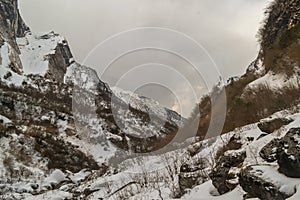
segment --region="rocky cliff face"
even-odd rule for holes
[[[0,38],[0,47],[1,47],[6,44],[6,50],[8,54],[9,58],[10,61],[9,66],[12,70],[20,74],[22,71],[22,64],[19,57],[20,51],[18,46],[16,42],[16,37],[21,37],[25,36],[25,33],[30,30],[29,29],[25,24],[22,19],[19,13],[17,0],[4,0],[0,2]],[[0,60],[1,62],[4,62],[2,57]]]
[[[8,41],[8,42],[19,54],[18,48],[16,42],[16,37],[24,37],[26,32],[30,29],[26,26],[19,13],[17,0],[2,0],[1,2],[0,13],[1,11],[0,20],[0,30],[1,38],[4,40]]]
[[[75,62],[70,49],[66,40],[58,34],[52,32],[41,34],[32,33],[24,23],[18,11],[16,0],[2,0],[0,4],[0,124],[0,185],[0,195],[8,195],[21,189],[15,185],[9,186],[9,183],[16,183],[24,185],[31,184],[29,188],[22,188],[20,193],[43,193],[50,189],[55,189],[60,183],[47,182],[44,177],[51,176],[51,172],[60,174],[68,173],[72,176],[85,170],[87,175],[94,171],[99,177],[108,171],[116,170],[118,163],[128,158],[130,153],[145,153],[159,149],[173,138],[183,121],[180,115],[154,103],[150,105],[151,100],[145,100],[137,95],[130,106],[123,95],[115,95],[108,85],[100,80],[95,70]],[[66,183],[77,184],[71,178],[67,178]],[[147,111],[149,106],[151,115]]]
[[[300,21],[300,8],[299,10],[300,2],[297,0],[286,0],[288,1],[280,0],[274,0],[268,7],[265,12],[267,18],[264,25],[262,27],[260,31],[260,37],[262,49],[262,53],[266,53],[266,52],[275,42],[281,34],[288,30],[290,30],[298,25]]]

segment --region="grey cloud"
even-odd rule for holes
[[[76,59],[81,62],[96,45],[112,35],[122,31],[138,27],[149,26],[153,26],[164,27],[180,31],[192,37],[205,47],[216,63],[225,79],[232,75],[240,74],[244,72],[246,67],[256,56],[258,49],[258,45],[255,36],[261,20],[263,19],[263,10],[268,0],[189,0],[187,1],[179,0],[79,0],[20,0],[21,13],[33,31],[46,31],[51,29],[64,35],[68,40]],[[196,102],[191,99],[187,101],[186,96],[191,95],[189,91],[185,90],[185,85],[175,80],[175,75],[173,77],[166,75],[167,79],[176,86],[176,90],[183,102],[184,115],[186,116],[193,107]],[[170,107],[177,107],[174,102],[174,96],[166,92],[166,96],[161,96],[161,90],[156,93],[149,89],[139,90],[144,95],[149,95],[157,99],[166,106]],[[121,60],[124,63],[116,63],[116,67],[112,69],[106,81],[113,82],[117,79],[121,71],[125,71],[126,65],[135,64],[129,58]],[[204,85],[203,81],[198,82],[192,77],[192,73],[187,72],[186,76],[195,87],[200,88]],[[189,67],[170,56],[169,64],[173,66]],[[140,57],[136,57],[132,60],[145,61],[145,59]],[[199,94],[208,90],[200,89]]]

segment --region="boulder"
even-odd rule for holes
[[[274,132],[274,131],[279,129],[283,126],[288,124],[292,122],[294,120],[287,118],[275,118],[275,119],[260,121],[262,122],[258,123],[258,126],[261,131],[269,134]]]
[[[279,139],[277,138],[271,141],[271,142],[264,146],[260,152],[260,156],[265,160],[268,162],[273,162],[277,161],[279,166],[279,171],[287,176],[296,178],[300,178],[300,150],[299,152],[300,144],[300,128],[293,128],[288,131],[288,132],[283,138]]]
[[[288,133],[280,140],[276,158],[277,158],[279,166],[279,171],[281,172],[287,176],[295,178],[300,178],[300,128],[291,128]]]
[[[268,162],[275,162],[277,160],[276,157],[277,152],[279,144],[280,139],[277,139],[277,138],[273,140],[262,148],[259,154],[260,154],[261,157]]]
[[[245,192],[249,193],[246,195],[249,197],[262,199],[267,200],[283,200],[293,195],[296,191],[296,184],[291,183],[289,179],[283,175],[278,172],[277,169],[271,166],[266,166],[259,165],[255,166],[249,166],[243,169],[239,176],[239,183]]]
[[[187,190],[191,189],[196,186],[203,183],[209,179],[207,168],[208,167],[206,164],[205,159],[202,158],[198,159],[194,158],[191,160],[198,160],[195,162],[187,162],[183,164],[180,168],[179,178],[179,182],[180,190],[182,194],[186,193]]]
[[[237,178],[238,171],[237,173],[233,173],[229,172],[233,170],[230,169],[236,168],[239,165],[245,160],[246,156],[246,152],[243,150],[236,150],[234,151],[228,151],[222,156],[220,158],[217,162],[216,166],[214,167],[212,171],[209,175],[211,179],[213,184],[216,188],[220,194],[224,194],[232,190],[236,187],[238,183],[233,180]]]

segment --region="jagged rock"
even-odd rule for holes
[[[262,35],[261,38],[262,42],[262,51],[266,52],[275,42],[278,37],[281,33],[294,27],[300,22],[300,12],[299,8],[300,2],[299,0],[277,0],[272,2],[268,9],[270,11],[268,18],[263,27],[260,31]]]
[[[181,193],[183,194],[189,189],[191,189],[197,185],[201,184],[208,180],[209,178],[206,163],[207,163],[205,159],[201,158],[202,159],[193,158],[192,161],[196,160],[195,161],[197,162],[189,162],[185,163],[180,167],[179,180],[179,184]]]
[[[67,41],[64,40],[61,44],[60,42],[55,49],[55,53],[47,56],[49,61],[49,68],[46,75],[46,78],[51,78],[58,81],[63,82],[64,80],[64,76],[67,70],[67,67],[74,62],[72,54],[67,42]]]
[[[224,155],[220,157],[212,171],[209,175],[211,179],[213,184],[221,195],[228,192],[234,189],[237,185],[236,181],[232,181],[237,178],[237,173],[234,174],[230,173],[231,169],[235,168],[236,167],[243,162],[246,157],[246,152],[243,150],[239,150],[235,151],[226,151]]]
[[[274,132],[276,130],[280,129],[281,127],[290,123],[294,120],[291,119],[283,118],[274,118],[276,119],[267,120],[269,121],[265,120],[261,122],[257,124],[259,125],[258,126],[261,131],[269,134]]]
[[[2,51],[6,51],[6,55],[9,57],[10,63],[6,63],[10,69],[20,74],[22,73],[22,65],[19,56],[20,50],[16,42],[16,37],[23,37],[29,29],[25,24],[22,19],[19,13],[17,0],[2,0],[0,3],[0,48],[6,48]],[[3,58],[0,59],[2,65]]]
[[[17,43],[19,47],[21,53],[20,57],[22,62],[24,74],[27,75],[31,74],[43,76],[49,79],[51,79],[59,82],[63,82],[65,73],[66,73],[67,69],[71,64],[71,63],[75,62],[68,44],[66,40],[62,36],[52,31],[42,35],[37,35],[29,32],[23,37],[17,39]]]
[[[276,158],[277,158],[279,166],[279,171],[286,175],[287,176],[296,178],[300,178],[300,128],[292,128],[294,129],[290,129],[288,133],[280,140]]]
[[[276,169],[270,166],[249,166],[242,170],[239,176],[239,183],[243,189],[243,190],[247,192],[250,197],[254,198],[254,197],[266,200],[283,200],[293,195],[296,191],[295,186],[291,184],[292,185],[285,185],[284,181],[288,182],[290,180],[282,180],[285,179],[284,175],[276,174]]]
[[[288,131],[288,132],[283,138],[279,139],[275,139],[271,141],[271,142],[264,146],[260,152],[260,156],[264,159],[269,162],[273,162],[277,160],[277,161],[279,165],[280,166],[279,171],[290,177],[293,177],[300,178],[300,154],[299,150],[300,144],[300,128],[293,128]]]
[[[268,162],[272,162],[276,161],[276,158],[277,150],[279,146],[279,141],[281,140],[277,139],[275,139],[273,140],[262,148],[259,154],[260,154],[261,157]]]
[[[30,29],[26,26],[19,13],[18,6],[18,1],[16,0],[2,0],[0,3],[0,36],[12,46],[17,52],[18,53],[20,53],[17,45],[15,39],[17,37],[24,37],[26,32]]]

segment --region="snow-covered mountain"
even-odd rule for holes
[[[186,121],[177,113],[161,106],[154,100],[117,88],[112,88],[100,80],[95,70],[77,63],[73,57],[67,42],[62,36],[53,32],[33,34],[23,21],[19,13],[17,0],[0,0],[0,7],[0,199],[204,199],[299,199],[300,185],[300,85],[299,80],[300,0],[274,0],[267,9],[265,23],[260,31],[261,49],[257,59],[249,66],[246,73],[240,77],[233,77],[225,87],[228,107],[223,135],[201,141],[191,138],[186,141],[189,145],[177,144],[164,151],[154,154],[148,154],[164,147],[175,137],[178,131],[188,134],[189,127],[196,121],[197,112]],[[210,97],[218,98],[214,93],[200,101],[200,122],[198,126],[198,136],[204,139],[211,114]]]

